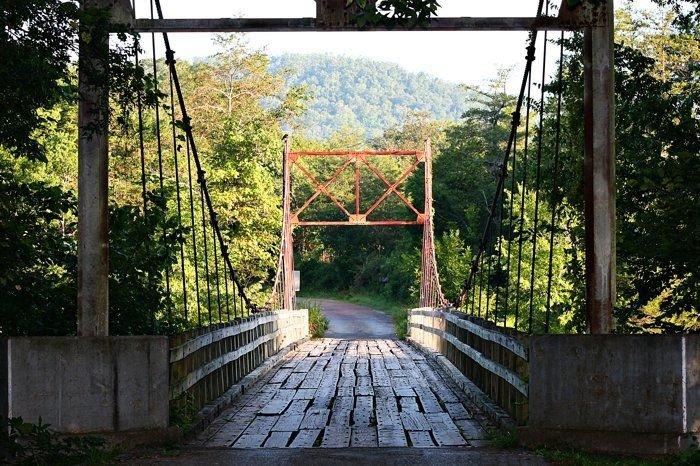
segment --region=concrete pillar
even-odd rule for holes
[[[613,327],[612,312],[615,303],[616,285],[615,176],[615,131],[614,56],[614,9],[613,0],[607,0],[603,6],[606,19],[604,26],[586,28],[584,36],[584,114],[585,136],[584,181],[586,247],[586,302],[587,324],[590,334],[610,333]]]
[[[109,109],[108,98],[109,90],[107,73],[109,49],[109,34],[107,30],[90,24],[80,24],[79,62],[79,89],[81,97],[78,108],[79,139],[78,152],[78,336],[108,336],[108,127]],[[104,0],[82,1],[82,8],[106,7],[108,2]]]

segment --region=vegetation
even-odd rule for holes
[[[361,138],[373,138],[381,136],[387,129],[401,125],[412,113],[421,112],[436,120],[451,120],[459,118],[470,105],[472,92],[462,86],[444,81],[424,73],[410,73],[396,65],[364,59],[320,54],[287,54],[272,57],[270,64],[272,72],[285,72],[286,84],[305,88],[311,97],[307,111],[297,120],[306,137],[326,139],[344,128],[356,131]]]
[[[321,307],[316,304],[312,304],[309,308],[309,332],[313,338],[323,338],[329,326],[329,320],[325,316],[322,311]]]
[[[20,418],[0,419],[0,459],[3,463],[35,465],[113,464],[116,455],[114,451],[107,450],[104,439],[93,437],[83,437],[61,436],[51,430],[49,425],[40,422],[36,424],[26,423]]]
[[[690,449],[676,455],[662,459],[644,459],[629,457],[590,454],[575,450],[567,450],[542,448],[536,451],[540,454],[553,465],[590,466],[686,466],[697,464],[700,459],[700,452],[695,448]]]
[[[360,60],[321,56],[286,56],[273,59],[247,45],[243,37],[218,37],[216,54],[198,62],[178,61],[178,71],[191,114],[207,179],[234,267],[248,293],[259,305],[265,302],[277,262],[280,222],[281,136],[290,129],[295,149],[382,148],[422,149],[426,137],[433,141],[436,250],[443,289],[451,301],[458,295],[483,227],[516,100],[505,89],[508,72],[498,73],[487,87],[465,90],[426,76],[406,73],[393,66]],[[700,203],[698,185],[700,143],[699,20],[687,2],[659,0],[665,9],[641,13],[625,7],[618,14],[616,61],[618,192],[618,300],[615,314],[620,332],[700,331],[699,270]],[[88,20],[69,1],[34,0],[10,5],[8,25],[0,32],[5,45],[0,66],[0,91],[7,100],[0,111],[0,229],[0,333],[4,335],[58,335],[74,333],[76,282],[76,188],[77,144],[75,74],[76,19]],[[186,225],[203,223],[202,213],[184,208],[178,219],[175,168],[164,165],[164,186],[159,186],[158,132],[169,136],[172,107],[162,92],[170,86],[163,61],[155,78],[146,77],[153,64],[145,59],[136,67],[128,55],[134,46],[132,38],[122,33],[110,56],[113,112],[110,163],[110,326],[113,334],[169,332],[195,325],[195,319],[166,319],[167,315],[182,316],[184,296],[194,308],[194,257],[179,258],[178,245],[183,241],[203,243]],[[351,292],[373,297],[372,307],[390,309],[403,333],[405,309],[417,301],[421,235],[420,228],[309,228],[295,230],[295,258],[305,283],[330,294]],[[557,223],[538,228],[534,292],[535,330],[542,330],[550,230],[555,230],[552,299],[556,332],[584,331],[582,159],[582,38],[575,33],[565,41],[560,188],[540,199],[538,216],[545,219],[555,200],[559,206]],[[556,100],[550,97],[532,114],[528,144],[540,137],[535,123],[542,111],[544,139],[542,186],[552,186]],[[506,200],[518,199],[514,211],[526,239],[531,239],[535,204],[533,194],[517,184],[506,188]],[[142,209],[137,116],[133,108],[134,95],[142,95],[148,211]],[[362,208],[366,208],[386,186],[364,167]],[[310,218],[340,218],[337,206],[320,198],[304,213]],[[413,214],[393,195],[376,216],[408,219]],[[403,185],[409,201],[423,202],[423,174],[420,170]],[[348,170],[333,186],[334,195],[347,204],[353,196],[353,179]],[[398,179],[407,161],[370,160],[389,179]],[[327,179],[337,166],[321,159],[307,165],[321,179]],[[297,182],[292,192],[296,207],[315,190],[312,184]],[[532,156],[518,168],[518,175],[535,175]],[[160,95],[161,126],[155,124],[154,96]],[[185,286],[167,276],[182,272],[189,278]],[[503,275],[496,270],[485,279],[503,285]],[[203,316],[217,313],[216,304],[204,303]],[[517,152],[523,154],[526,128],[518,136]],[[510,269],[527,265],[511,256]],[[513,322],[514,305],[504,317]],[[400,2],[409,6],[436,2]],[[93,11],[92,22],[105,21]],[[187,177],[187,170],[181,166],[177,175]],[[402,303],[395,309],[380,303]],[[523,259],[532,254],[525,245]]]

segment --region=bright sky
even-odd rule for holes
[[[265,50],[272,55],[287,53],[329,53],[340,55],[359,56],[377,60],[396,63],[413,72],[423,71],[450,81],[478,85],[493,77],[499,68],[514,67],[509,87],[514,91],[520,79],[524,63],[526,32],[365,32],[361,33],[311,32],[307,33],[247,33],[251,46]],[[315,0],[161,0],[165,18],[274,17],[315,17]],[[441,0],[440,16],[535,16],[537,0]],[[203,33],[187,34],[171,34],[172,45],[178,56],[189,58],[207,56],[213,52],[212,35]],[[136,0],[137,17],[150,17],[149,0]]]

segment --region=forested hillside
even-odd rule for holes
[[[367,137],[380,136],[386,129],[401,124],[409,112],[426,112],[433,120],[458,119],[469,106],[469,91],[462,86],[442,80],[424,73],[411,73],[394,64],[379,62],[366,59],[318,54],[303,55],[289,54],[271,57],[270,69],[273,73],[284,71],[289,85],[305,86],[312,97],[307,112],[298,120],[307,137],[326,138],[342,127],[355,127],[364,129]]]

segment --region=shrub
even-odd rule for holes
[[[322,312],[321,308],[316,304],[309,307],[309,332],[313,338],[322,338],[327,330],[329,325],[329,321]]]
[[[38,424],[28,423],[19,418],[0,419],[0,463],[35,464],[65,465],[70,464],[110,464],[114,458],[114,453],[105,449],[105,440],[95,437],[73,437],[61,436],[49,428],[49,424],[43,424],[40,419]]]

